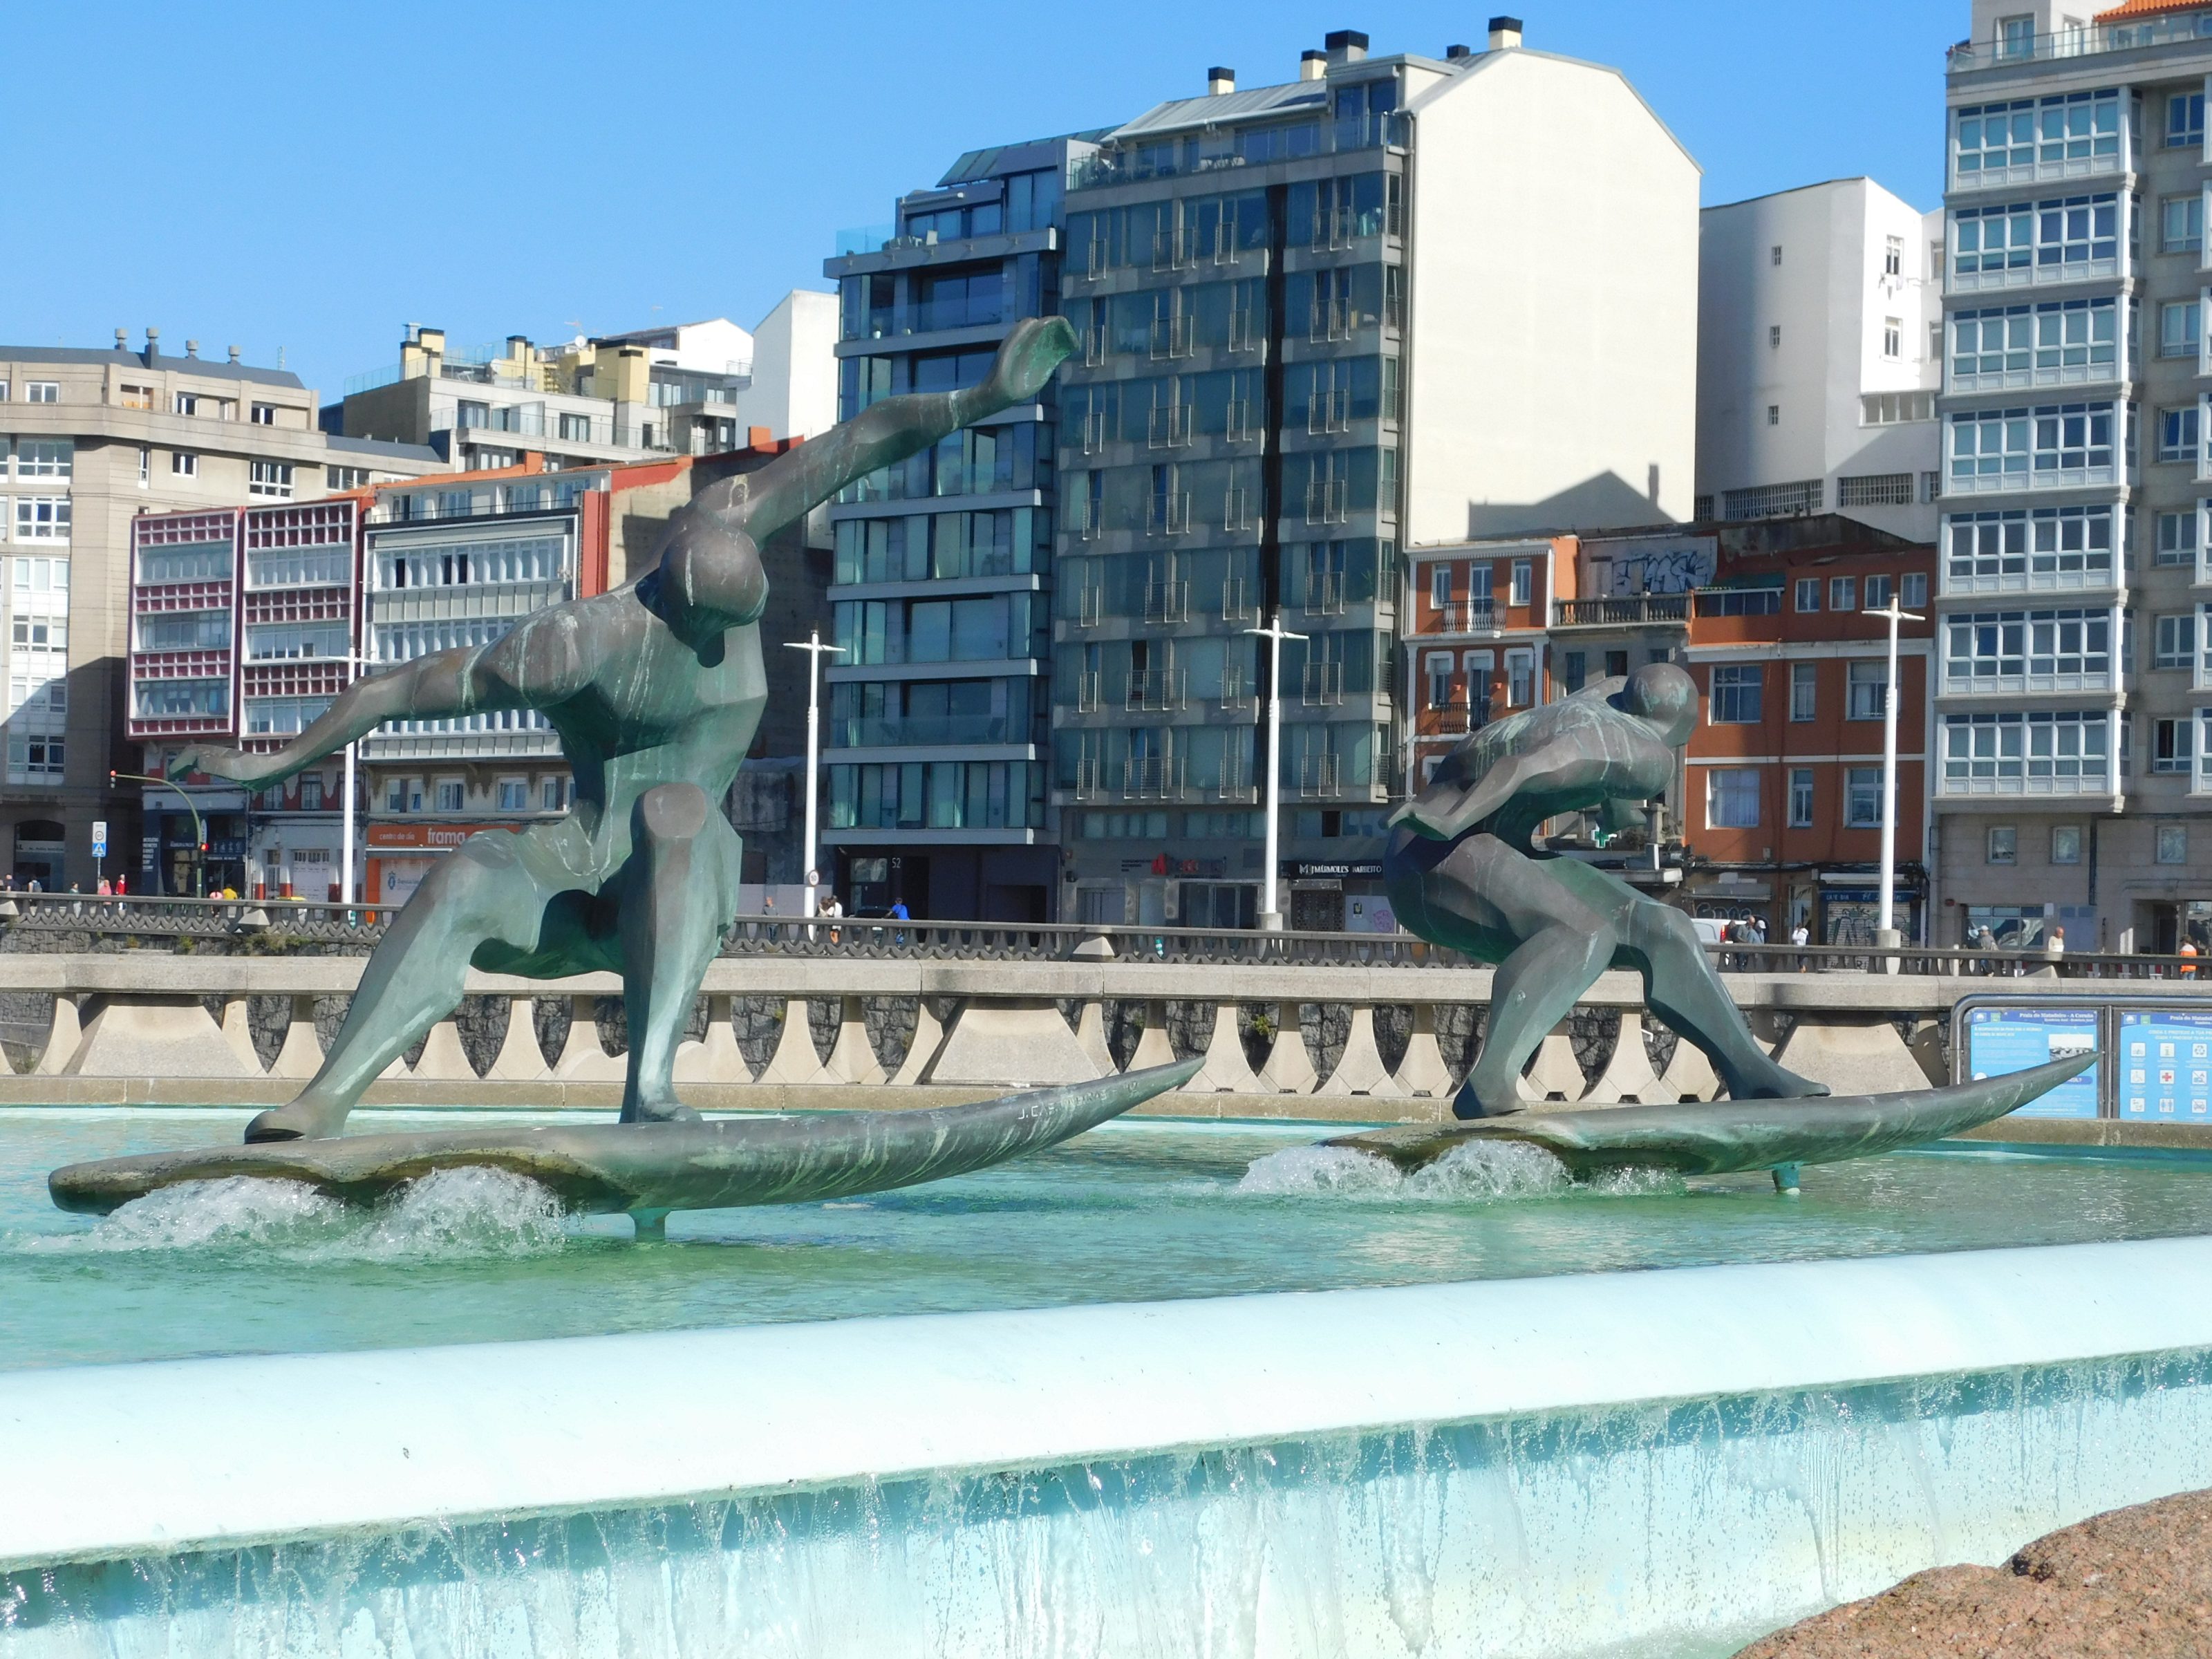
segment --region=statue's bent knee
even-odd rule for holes
[[[687,841],[696,837],[705,828],[711,808],[706,794],[697,785],[688,782],[662,784],[647,791],[637,802],[638,827],[644,836],[659,841]]]

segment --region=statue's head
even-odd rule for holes
[[[1695,726],[1698,707],[1696,685],[1686,671],[1673,663],[1646,664],[1629,675],[1619,698],[1623,710],[1654,724],[1671,746],[1685,744]]]

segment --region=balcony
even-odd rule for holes
[[[1493,601],[1488,597],[1446,602],[1415,617],[1413,632],[1418,635],[1486,635],[1496,632],[1499,625]]]
[[[1555,628],[1622,628],[1656,624],[1680,626],[1687,623],[1692,597],[1685,592],[1677,593],[1632,595],[1553,601],[1553,624]]]
[[[1167,624],[1188,623],[1190,618],[1188,580],[1156,580],[1147,582],[1144,599],[1144,619],[1147,623]]]
[[[1305,665],[1303,679],[1302,695],[1304,702],[1309,706],[1340,705],[1345,700],[1344,664],[1338,662],[1310,662]]]
[[[1240,577],[1231,577],[1224,580],[1221,599],[1221,618],[1229,623],[1256,622],[1258,615],[1256,603],[1249,592],[1246,580]]]
[[[1149,356],[1155,361],[1191,356],[1194,351],[1193,319],[1186,315],[1157,319],[1151,323],[1148,341]]]
[[[832,721],[830,747],[837,749],[1023,744],[1031,741],[1027,721],[1009,716],[906,716],[851,718]]]
[[[1410,129],[1406,116],[1401,112],[1379,112],[1269,131],[1264,137],[1282,141],[1279,149],[1256,153],[1192,155],[1183,146],[1169,143],[1139,143],[1117,151],[1103,150],[1073,162],[1066,186],[1070,193],[1121,185],[1231,172],[1276,161],[1333,153],[1343,154],[1383,147],[1405,147]],[[1223,187],[1231,187],[1236,181],[1223,179]]]
[[[1124,708],[1132,711],[1176,711],[1187,706],[1187,671],[1177,669],[1133,671],[1129,675],[1125,690]]]
[[[1149,415],[1147,439],[1148,447],[1153,448],[1173,448],[1188,447],[1192,443],[1194,434],[1194,405],[1171,404],[1152,409]]]
[[[1970,272],[1958,270],[1954,259],[1948,283],[1949,293],[1963,295],[2116,279],[2122,274],[2123,261],[2117,252],[2102,257],[2076,259],[2052,258]]]
[[[1332,753],[1303,755],[1300,758],[1297,785],[1300,794],[1309,798],[1330,798],[1342,794],[1340,757]]]
[[[1186,789],[1186,758],[1180,756],[1155,756],[1130,757],[1125,763],[1122,794],[1127,799],[1170,800],[1183,799]]]
[[[1181,535],[1188,533],[1192,528],[1192,498],[1189,491],[1156,492],[1149,500],[1146,527],[1148,533],[1158,535]]]
[[[2197,11],[2154,16],[2123,23],[2078,25],[2055,32],[1959,43],[1947,50],[1947,72],[1954,76],[2032,63],[2094,57],[2110,52],[2212,40],[2212,6]]]
[[[1093,671],[1079,675],[1076,706],[1079,713],[1093,713],[1100,711],[1104,706],[1102,673]]]
[[[1309,575],[1304,610],[1310,615],[1342,616],[1347,610],[1346,579],[1340,572],[1314,572]]]

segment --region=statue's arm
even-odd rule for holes
[[[1453,841],[1502,811],[1511,800],[1522,794],[1570,794],[1585,792],[1602,784],[1611,764],[1604,755],[1593,753],[1571,736],[1553,739],[1524,754],[1507,756],[1471,784],[1438,784],[1395,813],[1390,823],[1402,823],[1425,837]]]
[[[710,514],[729,516],[757,544],[858,478],[926,449],[948,434],[988,415],[1034,399],[1077,343],[1073,327],[1058,317],[1019,322],[1001,345],[989,375],[975,387],[950,392],[908,394],[881,399],[862,412],[765,466],[702,492],[699,505]]]
[[[506,677],[481,672],[487,647],[466,647],[433,653],[354,681],[301,735],[271,752],[252,753],[218,744],[188,744],[169,764],[168,775],[176,779],[196,770],[255,787],[283,780],[395,720],[443,718],[490,709],[529,706],[520,692]]]

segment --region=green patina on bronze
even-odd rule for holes
[[[365,1087],[459,1002],[470,967],[543,979],[601,970],[621,974],[630,1038],[622,1116],[625,1123],[688,1119],[671,1081],[675,1056],[706,968],[738,907],[741,842],[717,805],[740,767],[768,695],[757,623],[768,594],[757,545],[853,481],[921,451],[963,425],[1034,399],[1077,343],[1065,320],[1022,321],[1002,344],[988,378],[969,390],[890,398],[762,468],[708,487],[672,518],[651,570],[620,588],[538,611],[492,645],[437,653],[356,681],[297,739],[267,755],[197,744],[175,758],[173,776],[198,770],[258,787],[291,775],[392,720],[452,718],[494,710],[537,710],[557,732],[574,778],[574,810],[558,822],[476,834],[434,868],[392,925],[368,963],[343,1025],[318,1073],[292,1103],[253,1119],[249,1142],[337,1135]]]

